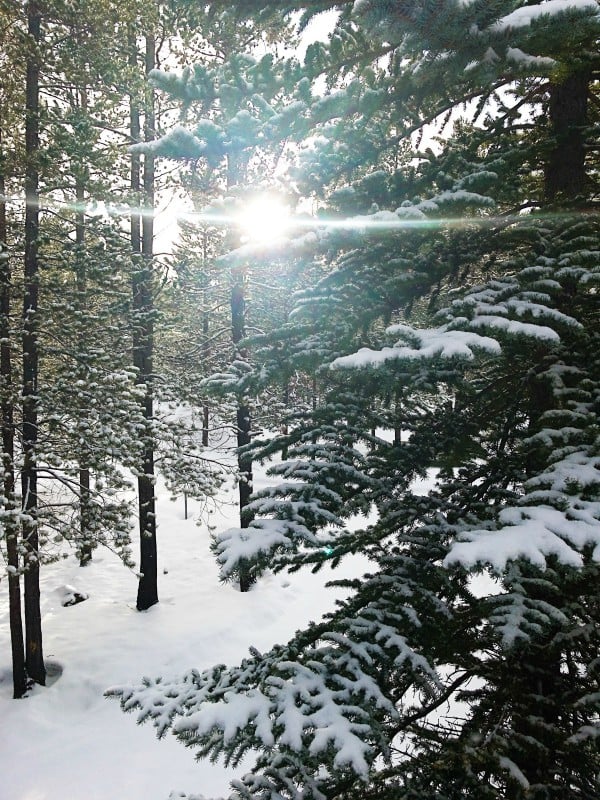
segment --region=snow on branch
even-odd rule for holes
[[[560,337],[554,330],[548,327],[535,324],[521,322],[520,320],[508,319],[505,317],[487,314],[476,317],[468,323],[470,326],[476,328],[488,328],[503,331],[512,335],[525,336],[542,340],[557,342]]]
[[[555,59],[547,57],[530,55],[517,47],[508,47],[506,51],[506,57],[508,61],[527,66],[531,66],[554,67],[557,63]]]
[[[406,325],[394,325],[387,329],[387,333],[393,335],[399,334],[405,339],[414,341],[415,346],[407,345],[401,340],[391,347],[384,347],[380,350],[373,350],[369,348],[361,348],[356,353],[335,359],[332,363],[332,369],[360,368],[367,366],[379,366],[389,361],[405,359],[410,360],[441,358],[460,358],[468,360],[474,360],[476,350],[482,350],[495,354],[500,353],[500,346],[497,340],[471,332],[450,329],[447,325],[438,328],[418,330]]]
[[[276,570],[289,563],[289,558],[303,548],[322,551],[333,543],[344,529],[344,519],[354,512],[363,510],[369,503],[369,493],[376,490],[379,484],[368,472],[364,456],[354,444],[349,445],[342,442],[349,429],[345,423],[341,432],[334,432],[330,441],[324,441],[327,435],[322,428],[323,440],[313,443],[301,442],[292,446],[289,452],[291,459],[272,464],[268,473],[285,478],[274,485],[253,493],[244,511],[254,517],[247,527],[234,527],[219,533],[214,537],[212,548],[220,565],[222,578],[232,578],[242,564],[251,564],[259,570],[265,566]]]
[[[551,604],[537,598],[529,597],[523,592],[521,583],[517,579],[516,586],[521,590],[510,591],[490,598],[494,608],[489,619],[498,630],[506,647],[512,648],[517,640],[526,640],[532,635],[538,635],[552,623],[562,626],[567,625],[569,621],[567,617],[562,611]],[[514,585],[516,577],[520,577],[519,567],[515,565],[511,570],[511,579]]]
[[[169,683],[146,680],[143,685],[135,688],[113,687],[107,694],[120,697],[124,710],[139,709],[138,723],[150,718],[161,737],[172,724],[174,734],[199,741],[216,733],[224,748],[249,730],[253,746],[272,747],[277,743],[298,751],[306,747],[311,754],[319,754],[331,747],[336,751],[334,762],[337,767],[349,766],[358,774],[367,774],[369,754],[367,712],[352,700],[353,695],[363,695],[380,707],[385,705],[389,713],[394,713],[393,706],[382,696],[374,680],[362,672],[358,662],[354,658],[354,675],[330,676],[324,665],[314,661],[307,665],[292,661],[275,661],[271,676],[260,686],[240,686],[249,675],[248,670],[235,669],[224,673],[221,681],[215,681],[215,670],[204,673],[188,672],[182,680]]]
[[[540,568],[545,570],[547,557],[554,556],[562,563],[577,568],[583,566],[583,557],[579,551],[588,546],[594,546],[594,558],[600,561],[600,502],[596,509],[597,516],[578,510],[575,505],[565,511],[548,505],[503,508],[499,515],[499,528],[495,530],[475,530],[464,533],[461,541],[454,543],[444,561],[446,567],[458,563],[467,568],[483,563],[489,564],[498,572],[505,570],[509,562],[523,558]]]
[[[555,492],[570,492],[574,487],[589,488],[600,485],[600,456],[592,456],[583,449],[577,449],[571,452],[567,452],[562,458],[551,464],[542,472],[527,481],[527,487],[534,490],[538,488],[543,487]]]
[[[254,561],[261,556],[272,553],[277,548],[289,549],[296,541],[306,541],[317,543],[317,538],[303,522],[287,519],[255,519],[245,528],[230,528],[218,534],[215,538],[213,549],[216,553],[222,577],[227,578],[232,576],[239,567],[241,563]]]
[[[491,31],[497,33],[520,28],[528,27],[534,22],[546,17],[550,17],[571,12],[586,12],[594,16],[598,16],[598,6],[596,0],[547,0],[542,3],[518,8],[500,19],[490,27]]]
[[[439,687],[439,678],[423,656],[415,652],[396,628],[366,616],[340,618],[330,631],[323,625],[313,627],[309,635],[262,655],[258,654],[231,668],[220,666],[201,672],[193,670],[174,680],[144,680],[141,685],[112,687],[106,694],[119,697],[123,710],[138,711],[138,723],[150,720],[161,738],[168,729],[203,755],[221,756],[236,763],[243,754],[252,749],[266,748],[284,758],[297,754],[304,760],[331,761],[332,767],[341,771],[349,770],[357,776],[366,776],[379,747],[380,725],[398,720],[398,711],[381,686],[378,675],[381,669],[400,670],[414,679],[424,678]]]
[[[169,681],[161,678],[154,679],[144,678],[140,686],[113,686],[106,690],[106,695],[119,697],[123,711],[138,710],[137,721],[140,724],[150,719],[156,729],[158,738],[162,738],[170,727],[174,716],[189,712],[197,707],[217,684],[220,668],[216,667],[201,674],[196,670],[190,670],[180,678]]]

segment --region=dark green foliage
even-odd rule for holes
[[[240,665],[116,690],[126,710],[137,709],[163,733],[169,728],[201,754],[236,761],[251,748],[260,751],[255,769],[232,787],[235,800],[423,799],[588,800],[598,795],[600,710],[598,563],[600,559],[600,378],[598,300],[600,236],[592,184],[595,157],[577,143],[591,143],[598,16],[592,4],[538,6],[516,2],[363,2],[297,4],[308,15],[333,5],[343,11],[329,45],[312,53],[341,85],[308,111],[315,137],[300,150],[294,176],[323,200],[313,235],[296,243],[297,252],[311,256],[320,279],[296,295],[296,307],[283,327],[251,339],[255,366],[229,372],[229,389],[257,392],[295,373],[314,380],[316,402],[289,417],[286,432],[255,443],[250,452],[271,462],[274,486],[253,495],[249,526],[220,533],[213,544],[226,578],[244,570],[320,568],[358,552],[373,563],[369,574],[345,584],[352,592],[326,619],[265,654],[256,653]],[[454,132],[426,149],[409,137],[430,120],[449,125],[444,112],[453,111]],[[568,153],[576,180],[548,168]],[[351,51],[352,34],[371,43],[342,68]],[[578,123],[564,99],[570,85]],[[426,475],[430,485],[419,495],[417,479]]]

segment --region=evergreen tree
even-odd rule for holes
[[[131,504],[115,499],[117,491],[130,485],[123,476],[123,467],[131,468],[139,462],[140,400],[127,350],[130,337],[127,322],[128,282],[132,264],[120,222],[94,210],[114,204],[116,191],[123,196],[125,159],[118,154],[115,137],[122,120],[122,90],[113,84],[119,49],[119,36],[113,9],[109,3],[91,10],[83,7],[71,12],[59,7],[47,9],[46,25],[54,43],[45,65],[45,200],[51,211],[44,219],[42,253],[45,265],[42,286],[44,306],[40,332],[41,349],[40,407],[42,440],[39,472],[45,484],[44,525],[54,536],[74,543],[82,565],[89,563],[94,548],[102,543],[114,549],[130,565],[129,549]],[[95,16],[100,10],[108,26],[100,33],[95,30]],[[116,134],[107,139],[106,131],[112,124]],[[98,80],[104,81],[102,94],[95,89]],[[52,494],[58,494],[58,504],[53,502]]]
[[[141,108],[145,139],[153,136],[154,111],[145,73],[155,65],[153,31],[182,21],[174,9],[142,9],[137,3],[126,7],[104,0],[100,2],[3,4],[2,9],[2,54],[0,180],[1,293],[0,400],[2,408],[2,476],[0,544],[8,569],[15,697],[24,694],[27,678],[44,683],[38,575],[40,564],[58,557],[71,545],[83,565],[89,562],[94,548],[101,544],[113,549],[130,568],[133,564],[129,548],[132,506],[124,497],[132,471],[142,487],[143,581],[152,584],[137,604],[144,608],[156,599],[156,555],[154,546],[153,463],[158,440],[162,444],[157,461],[172,488],[185,483],[196,497],[210,495],[219,481],[214,467],[201,457],[191,431],[154,412],[156,393],[151,347],[156,314],[153,305],[162,267],[153,251],[153,213],[141,213],[154,204],[154,157],[145,156],[142,182],[131,192],[129,156],[129,94]],[[128,65],[129,35],[143,18],[145,58]],[[134,208],[139,253],[134,258],[123,225],[123,208]],[[24,581],[27,641],[23,644],[20,589]],[[15,491],[15,471],[20,471],[22,492]],[[163,394],[173,400],[172,385]],[[27,672],[22,662],[27,647]]]
[[[6,545],[6,560],[8,571],[9,597],[9,613],[13,678],[13,697],[20,698],[26,692],[27,681],[21,599],[21,591],[19,531],[15,494],[15,435],[14,424],[16,399],[13,384],[13,356],[11,344],[12,272],[9,238],[9,214],[7,208],[7,194],[10,183],[10,168],[5,147],[10,118],[9,108],[18,92],[14,72],[11,80],[5,80],[1,88],[2,94],[0,102],[0,305],[0,362],[2,430],[2,523]],[[3,67],[7,66],[14,55],[14,43],[8,38],[3,37]]]
[[[129,534],[131,510],[128,503],[116,498],[116,491],[128,486],[122,471],[140,463],[140,398],[128,357],[131,334],[126,323],[129,306],[125,287],[131,273],[131,260],[118,220],[107,221],[96,215],[93,208],[125,196],[124,160],[115,141],[124,122],[122,77],[117,69],[126,67],[125,41],[129,12],[122,14],[109,2],[92,10],[84,5],[74,10],[52,5],[44,8],[44,24],[48,39],[44,63],[44,199],[50,210],[42,219],[43,238],[40,249],[45,266],[40,287],[44,306],[40,315],[39,446],[38,474],[44,483],[44,499],[38,508],[46,531],[44,544],[65,539],[74,542],[82,564],[88,561],[94,547],[101,543],[114,549],[130,565]],[[98,12],[107,24],[100,32],[96,30]],[[58,504],[51,496],[60,486]],[[104,92],[96,91],[99,80],[103,82]]]
[[[40,199],[39,191],[40,75],[41,10],[33,0],[26,5],[28,44],[25,97],[25,156],[24,287],[22,347],[22,431],[23,465],[21,472],[22,506],[23,515],[22,534],[25,550],[24,604],[25,614],[25,650],[27,674],[34,681],[44,685],[46,672],[43,657],[40,604],[39,573],[39,533],[37,516],[38,496],[37,468],[38,414],[37,388],[39,359],[38,344],[38,307],[39,267],[38,250]]]
[[[322,196],[327,215],[313,242],[315,260],[328,260],[329,272],[299,297],[292,322],[262,340],[259,369],[240,378],[240,390],[293,367],[316,369],[324,390],[321,404],[293,420],[289,433],[255,445],[255,454],[265,458],[286,449],[288,458],[270,467],[284,481],[252,497],[252,534],[240,528],[222,534],[214,544],[225,576],[252,560],[256,569],[333,565],[347,553],[364,552],[374,564],[370,573],[345,585],[353,592],[332,614],[264,654],[254,652],[241,665],[189,672],[179,680],[152,680],[114,690],[126,711],[135,709],[163,735],[169,729],[200,754],[235,764],[250,750],[259,751],[255,769],[233,784],[233,798],[487,798],[590,798],[598,795],[600,729],[597,584],[600,541],[598,422],[598,225],[595,210],[594,94],[599,19],[597,3],[580,0],[541,3],[359,0],[352,3],[316,2],[263,5],[314,13],[334,6],[342,12],[328,47],[315,47],[306,55],[310,69],[328,71],[332,91],[301,109],[313,135],[300,154],[297,184]],[[462,106],[464,117],[435,151],[420,149],[412,134],[452,111],[456,120]],[[436,467],[436,488],[417,495],[413,479]],[[374,520],[357,529],[354,515],[370,511]],[[382,429],[407,431],[405,439],[381,435]],[[411,147],[405,158],[396,159],[399,147]]]
[[[157,550],[154,475],[154,437],[151,429],[154,415],[153,368],[154,311],[153,220],[155,193],[155,163],[153,154],[146,153],[142,166],[138,152],[131,154],[131,194],[134,205],[131,215],[131,244],[134,267],[132,278],[132,293],[134,317],[132,321],[132,336],[133,362],[137,372],[138,380],[144,391],[142,406],[145,421],[143,437],[144,442],[143,455],[138,471],[138,495],[140,546],[140,578],[136,605],[139,610],[145,610],[158,602],[157,577]],[[144,92],[141,101],[134,89],[130,96],[130,132],[133,143],[154,138],[155,116],[153,90]],[[152,29],[145,32],[143,61],[146,75],[155,67],[155,37]],[[130,36],[130,65],[136,70],[139,56],[136,32],[132,29]],[[143,113],[143,131],[139,119]]]
[[[286,89],[297,76],[294,71],[274,62],[270,54],[259,59],[243,55],[233,49],[243,38],[248,45],[252,40],[252,26],[243,27],[240,33],[232,23],[230,13],[224,12],[218,18],[210,17],[219,35],[211,38],[209,48],[215,50],[214,56],[185,69],[180,75],[156,70],[151,75],[154,84],[182,102],[182,118],[187,121],[195,113],[200,115],[191,131],[179,124],[151,146],[143,145],[138,149],[148,158],[154,154],[193,162],[196,174],[193,187],[201,186],[204,197],[210,196],[213,213],[220,212],[229,227],[223,243],[226,250],[236,248],[242,243],[239,227],[235,225],[235,213],[243,199],[244,185],[249,183],[264,189],[264,174],[272,173],[284,148],[285,137],[283,133],[271,142],[273,123]],[[240,523],[245,528],[251,519],[248,504],[252,489],[252,460],[247,450],[252,440],[251,396],[243,392],[236,393],[235,426],[238,450]],[[235,262],[228,270],[232,360],[236,369],[247,370],[248,353],[242,343],[246,333],[248,272],[244,264]],[[248,591],[252,579],[242,565],[238,571],[240,590]]]
[[[38,580],[40,562],[56,556],[56,543],[73,540],[83,561],[100,541],[115,548],[129,564],[129,504],[114,499],[116,489],[124,486],[122,470],[134,461],[139,438],[138,401],[131,370],[122,369],[114,355],[130,337],[122,323],[127,309],[117,297],[121,270],[130,271],[116,224],[92,221],[87,213],[90,197],[102,202],[123,188],[111,139],[98,133],[116,133],[119,101],[113,84],[102,96],[89,89],[102,79],[108,87],[117,76],[119,61],[108,58],[118,52],[123,19],[108,2],[91,10],[86,4],[67,8],[57,3],[3,7],[3,59],[7,78],[3,83],[3,130],[9,130],[10,157],[3,160],[3,197],[12,213],[9,250],[3,249],[2,342],[3,475],[2,530],[10,576],[15,696],[23,695],[25,678],[20,657],[18,588],[24,575],[27,677],[44,683]],[[21,468],[21,497],[14,493],[13,464]],[[9,309],[22,302],[23,314],[19,324]],[[15,524],[22,526],[23,540],[15,550]],[[13,358],[22,339],[22,371]],[[16,403],[15,389],[21,384],[21,415]],[[103,30],[95,30],[99,12],[107,24]],[[25,193],[24,211],[12,211]]]

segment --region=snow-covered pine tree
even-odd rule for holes
[[[129,330],[127,317],[130,258],[118,224],[86,217],[86,236],[84,245],[68,237],[77,224],[65,210],[57,213],[46,227],[47,243],[43,250],[46,268],[43,284],[43,294],[46,306],[40,334],[41,348],[40,408],[41,436],[38,472],[44,491],[40,506],[40,515],[48,541],[64,539],[72,543],[82,564],[87,562],[98,545],[109,546],[131,565],[130,540],[132,504],[124,500],[123,491],[133,489],[125,471],[135,469],[141,456],[140,429],[144,424],[140,410],[140,394],[129,359]]]
[[[225,119],[232,118],[230,133],[234,140],[225,159],[219,150],[198,170],[195,151],[184,153],[185,159],[193,166],[187,179],[195,204],[199,205],[198,184],[204,197],[214,201],[228,187],[233,188],[247,167],[245,115],[235,115],[243,83],[242,74],[249,64],[223,66],[238,41],[251,48],[258,37],[261,44],[274,38],[285,39],[285,30],[273,28],[265,32],[251,23],[233,24],[231,10],[214,17],[211,7],[195,8],[157,4],[158,21],[163,31],[160,38],[165,39],[164,31],[176,28],[182,39],[174,42],[172,64],[177,56],[177,49],[183,41],[191,52],[199,51],[201,60],[190,81],[190,70],[185,70],[182,80],[174,79],[174,74],[152,69],[150,86],[145,87],[146,96],[153,95],[156,87],[166,89],[168,93],[184,100],[183,117],[196,113],[207,114],[213,100],[210,84],[221,69],[227,80],[217,77],[217,82],[228,82],[220,101],[220,112]],[[154,401],[151,435],[156,449],[152,457],[171,490],[204,499],[212,494],[220,481],[219,468],[201,448],[206,446],[208,427],[204,423],[203,444],[197,438],[195,425],[181,413],[173,414],[169,405],[182,399],[189,400],[193,387],[184,383],[169,365],[168,334],[159,333],[159,345],[164,349],[156,354],[156,364],[145,383],[151,382]],[[150,342],[151,317],[172,331],[174,323],[172,297],[178,286],[171,281],[177,270],[179,254],[165,267],[155,257],[153,277],[146,271],[146,300],[153,294],[153,302],[163,290],[165,294],[151,312],[138,309],[136,326],[145,325],[144,341]],[[146,134],[145,141],[132,148],[132,179],[142,162],[145,170],[157,156],[180,156],[177,141],[182,128],[178,127],[154,144]],[[242,403],[236,415],[243,423],[238,426],[238,435],[248,441],[249,414]],[[146,214],[141,220],[133,220],[132,243],[138,241],[138,225],[149,230],[150,224]],[[264,168],[269,158],[277,160],[277,154],[264,155],[260,166]],[[240,481],[240,492],[248,494],[250,483]],[[223,285],[223,274],[215,286],[210,286],[210,294]],[[138,182],[134,178],[132,198],[134,206]],[[131,131],[133,140],[141,139],[137,127]],[[147,26],[148,16],[142,13],[143,24]],[[207,331],[203,330],[202,336],[208,346]],[[207,77],[205,86],[201,75],[203,68]],[[132,105],[132,120],[135,128],[135,110]],[[139,118],[148,119],[148,109]],[[170,129],[168,109],[166,127]],[[193,83],[197,78],[200,84],[194,88]],[[255,78],[262,75],[257,67]],[[200,346],[202,356],[208,352]],[[188,305],[194,298],[186,297]],[[246,276],[240,273],[244,285]],[[227,270],[227,281],[232,274]],[[237,317],[243,322],[243,313]],[[141,349],[135,344],[134,352]]]
[[[225,463],[213,452],[216,446],[223,445],[229,435],[228,418],[232,408],[211,408],[209,397],[202,383],[224,357],[229,336],[228,302],[223,271],[217,257],[223,240],[223,231],[217,226],[193,218],[179,220],[179,236],[165,262],[165,278],[155,301],[160,322],[157,327],[155,341],[158,408],[155,417],[155,434],[157,441],[156,466],[174,496],[183,494],[203,502],[211,498],[228,470]]]
[[[316,412],[297,420],[289,435],[260,445],[265,456],[287,448],[288,458],[271,469],[286,480],[253,499],[254,532],[230,531],[216,542],[225,573],[252,557],[279,568],[333,562],[350,552],[365,552],[374,564],[371,573],[347,584],[353,593],[331,615],[263,655],[255,652],[239,666],[189,672],[179,680],[153,680],[113,690],[140,721],[151,719],[160,736],[170,729],[201,756],[220,757],[235,765],[250,750],[258,751],[256,767],[232,786],[235,799],[430,798],[594,798],[598,793],[600,727],[597,583],[600,559],[598,293],[600,232],[595,212],[595,81],[599,20],[597,3],[586,0],[550,0],[546,3],[359,0],[353,3],[287,4],[308,11],[337,6],[343,12],[329,47],[311,53],[336,70],[347,69],[343,87],[311,108],[315,137],[306,147],[297,179],[320,190],[333,212],[342,201],[352,217],[315,235],[315,258],[328,257],[333,270],[301,297],[291,324],[265,341],[261,356],[268,376],[282,360],[317,364],[330,389]],[[420,147],[410,135],[433,121],[456,123],[436,149]],[[413,478],[436,467],[436,488],[419,496]],[[366,509],[377,513],[357,530],[349,517]],[[406,440],[388,441],[379,428],[407,430]],[[397,148],[411,144],[411,159],[396,164]],[[371,43],[352,56],[351,40]]]
[[[44,177],[44,193],[49,212],[44,219],[42,252],[45,266],[42,284],[44,311],[41,323],[40,431],[42,436],[39,472],[44,487],[43,514],[48,540],[65,538],[74,544],[82,565],[88,562],[97,544],[109,545],[130,565],[129,538],[131,504],[117,497],[117,492],[130,486],[122,471],[139,463],[140,398],[129,356],[128,289],[131,261],[120,218],[108,218],[106,213],[124,193],[126,161],[122,154],[123,126],[123,89],[115,83],[118,62],[124,68],[123,31],[118,32],[114,6],[109,2],[91,9],[47,7],[45,24],[52,42],[44,73],[46,171]],[[101,32],[93,30],[99,14],[106,21]]]
[[[202,381],[219,368],[220,362],[228,349],[226,345],[230,336],[226,294],[223,271],[218,262],[223,236],[222,230],[209,222],[181,219],[179,223],[179,235],[169,259],[169,268],[173,276],[160,300],[168,309],[168,316],[171,324],[160,332],[161,338],[157,348],[161,371],[177,389],[180,398],[193,407],[197,407],[201,422],[201,437],[203,446],[209,446],[212,428],[214,444],[218,427],[224,423],[215,415],[206,392],[201,387]]]
[[[241,242],[239,227],[235,222],[235,215],[243,203],[244,185],[250,183],[254,192],[265,190],[285,147],[285,133],[274,136],[276,117],[278,126],[282,127],[279,113],[282,100],[297,78],[298,65],[276,64],[271,54],[258,59],[238,52],[242,41],[246,47],[264,43],[262,31],[253,25],[237,27],[230,11],[214,17],[206,10],[215,28],[214,35],[203,34],[207,39],[207,49],[200,61],[178,74],[156,70],[150,75],[155,85],[182,103],[182,120],[195,122],[192,130],[178,124],[152,146],[142,145],[140,151],[186,161],[192,165],[192,190],[200,188],[201,195],[194,198],[196,205],[210,200],[211,213],[221,218],[228,229],[223,245],[225,250],[238,247]],[[246,371],[248,354],[241,343],[247,330],[247,309],[249,277],[245,264],[237,263],[226,270],[228,286],[227,302],[230,307],[230,357],[238,370]],[[239,391],[236,397],[235,426],[238,450],[239,492],[242,526],[248,522],[248,515],[244,512],[252,487],[252,463],[245,448],[250,444],[252,423],[251,397]],[[250,582],[240,573],[240,587],[245,592]],[[273,38],[275,27],[266,32],[266,38]],[[280,31],[280,40],[285,39],[285,28]],[[286,110],[290,121],[292,108]]]
[[[127,559],[128,505],[114,500],[114,488],[124,482],[116,465],[120,446],[136,426],[132,376],[102,354],[102,344],[117,352],[122,349],[124,308],[115,299],[115,268],[123,266],[117,225],[94,221],[87,239],[85,206],[95,200],[113,199],[120,180],[113,146],[119,124],[114,84],[120,56],[116,7],[108,0],[95,6],[27,3],[3,7],[3,68],[7,76],[2,86],[4,122],[10,119],[8,157],[3,159],[10,245],[3,275],[2,379],[4,492],[2,499],[2,546],[6,535],[11,588],[17,589],[24,572],[29,679],[44,681],[37,572],[42,561],[55,555],[57,541],[72,540],[82,552],[98,540],[115,547]],[[23,526],[24,539],[15,554],[12,521]],[[21,469],[21,495],[15,494],[11,473],[12,463]],[[24,689],[22,669],[15,670],[15,695]],[[23,306],[22,320],[18,321],[8,302]],[[97,467],[98,481],[89,480],[90,467]],[[22,350],[22,373],[17,364],[17,351]],[[77,458],[91,456],[77,470]],[[103,99],[95,89],[105,81]],[[86,346],[95,338],[95,350]],[[96,27],[101,16],[106,25]],[[102,290],[102,300],[92,294]]]

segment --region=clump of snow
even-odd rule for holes
[[[367,348],[361,348],[356,353],[335,359],[330,366],[335,369],[359,368],[369,366],[376,367],[393,360],[407,359],[412,360],[429,359],[437,357],[444,358],[461,358],[473,361],[477,349],[497,354],[500,352],[500,346],[495,339],[475,333],[450,329],[446,326],[434,329],[414,329],[404,325],[396,325],[388,328],[387,333],[391,335],[399,334],[416,342],[416,346],[412,347],[400,341],[392,347],[384,347],[378,351]]]
[[[552,67],[556,65],[555,59],[549,57],[535,56],[529,54],[516,47],[508,47],[506,51],[507,60],[511,61],[518,64],[529,66],[533,65],[540,66]]]
[[[498,32],[530,26],[532,22],[544,16],[552,16],[570,11],[577,11],[598,14],[598,6],[596,0],[547,0],[544,2],[536,5],[524,6],[517,9],[499,20],[489,28],[494,32]]]
[[[487,328],[505,331],[507,334],[518,336],[525,336],[547,341],[558,342],[560,338],[557,332],[546,326],[537,325],[490,314],[483,314],[470,321],[470,326],[477,328]]]
[[[261,519],[254,521],[249,528],[230,528],[216,536],[217,558],[221,567],[221,572],[224,577],[231,575],[241,561],[255,557],[262,553],[267,553],[278,545],[286,546],[289,541],[288,531],[291,523],[274,519]]]
[[[502,768],[506,769],[515,780],[525,789],[529,789],[530,785],[524,774],[512,760],[504,756],[500,756],[499,761]]]
[[[58,596],[59,596],[60,602],[63,607],[75,605],[88,599],[89,595],[85,592],[74,587],[68,584],[65,584],[58,587],[55,591]]]
[[[481,563],[488,564],[499,573],[506,569],[508,562],[523,558],[545,570],[547,557],[554,556],[564,564],[578,568],[583,565],[583,558],[580,552],[587,544],[595,546],[595,559],[600,558],[600,520],[591,515],[573,508],[568,512],[546,505],[539,506],[509,507],[499,512],[499,529],[469,531],[462,536],[464,540],[453,544],[444,562],[447,566],[458,563],[468,568]]]
[[[179,791],[175,791],[170,793],[168,800],[206,800],[205,796],[200,794],[189,794]]]

